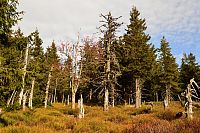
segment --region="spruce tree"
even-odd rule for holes
[[[135,84],[136,100],[136,108],[140,107],[141,105],[141,92],[142,86],[145,80],[149,75],[152,68],[152,63],[155,59],[154,57],[153,47],[147,42],[151,39],[149,35],[145,33],[146,27],[145,19],[142,19],[139,17],[140,15],[139,11],[134,7],[133,7],[130,13],[130,24],[127,26],[126,33],[123,37],[122,48],[122,53],[120,63],[123,70],[122,81],[123,79],[122,84],[123,84],[127,87],[126,89],[130,88],[129,89],[132,94],[134,86]]]
[[[161,68],[160,69],[160,82],[163,88],[165,88],[166,94],[165,99],[167,102],[167,106],[169,102],[170,101],[172,88],[175,90],[178,86],[178,76],[179,78],[178,65],[176,63],[175,57],[171,54],[171,50],[169,46],[169,44],[166,40],[164,36],[161,40],[161,45],[159,51],[159,63]]]

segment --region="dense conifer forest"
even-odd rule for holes
[[[23,21],[23,17],[24,11],[17,11],[19,0],[0,0],[0,110],[0,127],[4,127],[3,132],[108,132],[161,132],[165,131],[180,132],[178,129],[184,127],[186,132],[194,131],[198,131],[199,115],[198,113],[200,105],[198,103],[200,92],[200,67],[193,53],[183,53],[182,62],[178,65],[174,56],[171,51],[170,44],[164,35],[160,41],[160,47],[156,47],[151,42],[151,35],[147,34],[146,29],[149,27],[144,18],[142,18],[139,10],[134,5],[130,11],[130,15],[128,24],[123,35],[117,36],[120,26],[125,24],[119,20],[122,16],[113,16],[111,11],[106,14],[101,14],[99,18],[98,32],[101,33],[98,40],[91,37],[81,38],[79,34],[77,36],[77,41],[65,40],[72,43],[57,44],[52,38],[52,42],[47,49],[44,48],[39,28],[26,37],[21,29],[13,30],[13,28],[19,21]],[[191,89],[192,100],[197,103],[194,112],[195,118],[192,125],[186,118],[178,119],[177,112],[184,112],[185,107],[186,116],[192,119],[190,109],[191,101],[188,97]],[[39,128],[36,123],[45,125],[46,121],[46,126]],[[160,129],[156,128],[156,121],[160,124]],[[76,119],[83,118],[82,124]],[[147,123],[142,126],[136,122]],[[152,114],[152,116],[146,116],[146,114]],[[98,113],[101,118],[97,119]],[[39,112],[44,113],[43,117]],[[33,127],[33,131],[28,127]],[[50,125],[53,121],[54,125]],[[179,121],[182,124],[178,125]],[[105,123],[100,122],[105,121]]]

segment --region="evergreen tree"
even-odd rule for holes
[[[31,42],[30,51],[29,63],[28,70],[32,72],[32,75],[29,76],[34,77],[35,77],[35,84],[34,91],[33,102],[33,106],[40,106],[43,104],[45,91],[46,81],[48,73],[47,70],[48,70],[47,65],[47,63],[45,63],[45,58],[42,46],[42,39],[40,38],[39,31],[37,30],[31,34],[30,37]],[[31,84],[31,79],[30,82]]]
[[[171,49],[169,48],[169,44],[166,40],[164,36],[161,40],[161,46],[159,50],[160,54],[159,59],[160,67],[160,82],[163,88],[166,88],[166,94],[165,98],[167,102],[169,102],[171,97],[171,90],[173,87],[174,91],[177,89],[178,85],[178,76],[179,78],[178,66],[175,59],[171,53]]]
[[[197,62],[196,64],[196,57],[191,53],[188,54],[188,56],[185,52],[183,55],[182,62],[180,69],[180,77],[181,89],[184,91],[187,87],[187,86],[190,81],[190,79],[195,78],[195,81],[198,83],[200,83],[199,75],[200,71],[198,64]]]
[[[133,91],[134,85],[135,85],[136,93],[136,107],[140,107],[141,105],[141,88],[145,80],[150,74],[152,67],[153,63],[155,59],[153,48],[148,42],[150,40],[150,36],[145,33],[146,27],[145,19],[143,19],[139,18],[140,14],[136,7],[133,7],[130,13],[130,24],[126,27],[128,27],[126,31],[127,31],[123,38],[123,42],[121,43],[122,51],[120,62],[123,72],[123,74],[121,78],[122,85],[123,85],[125,89],[129,90],[131,94]]]
[[[0,3],[0,48],[2,44],[3,45],[8,45],[8,40],[12,33],[12,29],[11,29],[18,21],[19,20],[21,19],[20,16],[23,12],[19,12],[17,11],[17,7],[19,3],[18,4],[18,0],[1,0]],[[1,50],[0,52],[1,54]]]

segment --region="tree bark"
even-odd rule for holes
[[[46,94],[45,98],[44,107],[47,108],[48,96],[50,84],[51,79],[52,75],[51,74],[53,70],[53,66],[52,66],[48,76],[48,80],[46,88]]]
[[[82,95],[81,93],[81,97],[79,101],[79,119],[84,118],[84,113],[83,100]]]
[[[9,106],[12,99],[15,93],[15,90],[14,90],[11,95],[11,96],[7,102],[7,108]]]
[[[70,99],[69,94],[67,100],[67,105],[69,105],[70,101]]]
[[[136,84],[136,101],[135,99],[136,103],[135,106],[136,108],[140,108],[141,106],[141,92],[140,83],[140,79],[138,78],[137,77],[135,82]]]
[[[75,96],[76,94],[73,90],[72,92],[72,109],[75,109]]]
[[[167,84],[169,85],[166,85],[166,95],[165,99],[167,103],[166,106],[167,108],[170,102],[170,91],[171,85]]]
[[[115,88],[114,84],[111,83],[112,91],[112,107],[116,106],[115,105]]]
[[[12,98],[11,105],[13,105],[15,100],[15,97],[17,93],[17,91],[15,91],[14,96]]]
[[[32,107],[33,93],[35,82],[35,78],[33,78],[32,83],[32,85],[29,99],[29,108],[32,109],[34,107]]]
[[[108,111],[109,107],[109,93],[107,88],[105,88],[105,92],[104,103],[104,111]]]
[[[23,111],[25,111],[26,105],[27,94],[27,90],[25,94],[24,92],[23,99]]]
[[[23,95],[24,91],[25,84],[26,70],[28,63],[28,55],[29,49],[29,45],[27,42],[27,45],[25,55],[24,64],[25,62],[23,70],[22,83],[22,87],[21,91],[19,95],[19,104],[21,105]]]
[[[57,89],[57,77],[56,80],[56,84],[54,92],[54,104],[56,101]]]
[[[192,106],[192,93],[190,92],[192,92],[191,88],[191,84],[188,84],[186,98],[187,98],[188,106],[186,107],[187,109],[187,118],[189,119],[193,119],[193,115]]]

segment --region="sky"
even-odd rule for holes
[[[176,57],[177,63],[180,64],[183,53],[189,54],[191,52],[196,56],[197,62],[200,62],[200,0],[19,0],[19,4],[18,11],[25,11],[23,18],[18,24],[15,28],[20,28],[26,34],[24,35],[28,35],[32,32],[37,28],[39,31],[45,48],[49,46],[53,40],[58,44],[62,42],[76,41],[78,33],[79,31],[81,38],[88,36],[98,37],[99,36],[97,28],[102,24],[99,21],[103,19],[99,17],[101,13],[106,15],[110,11],[114,17],[123,16],[117,21],[124,23],[119,30],[119,35],[124,34],[124,30],[129,23],[130,11],[134,5],[139,10],[141,14],[141,18],[145,18],[146,20],[147,29],[146,33],[151,36],[150,42],[155,45],[157,49],[160,45],[160,39],[165,36],[170,45],[172,50],[172,54]]]

